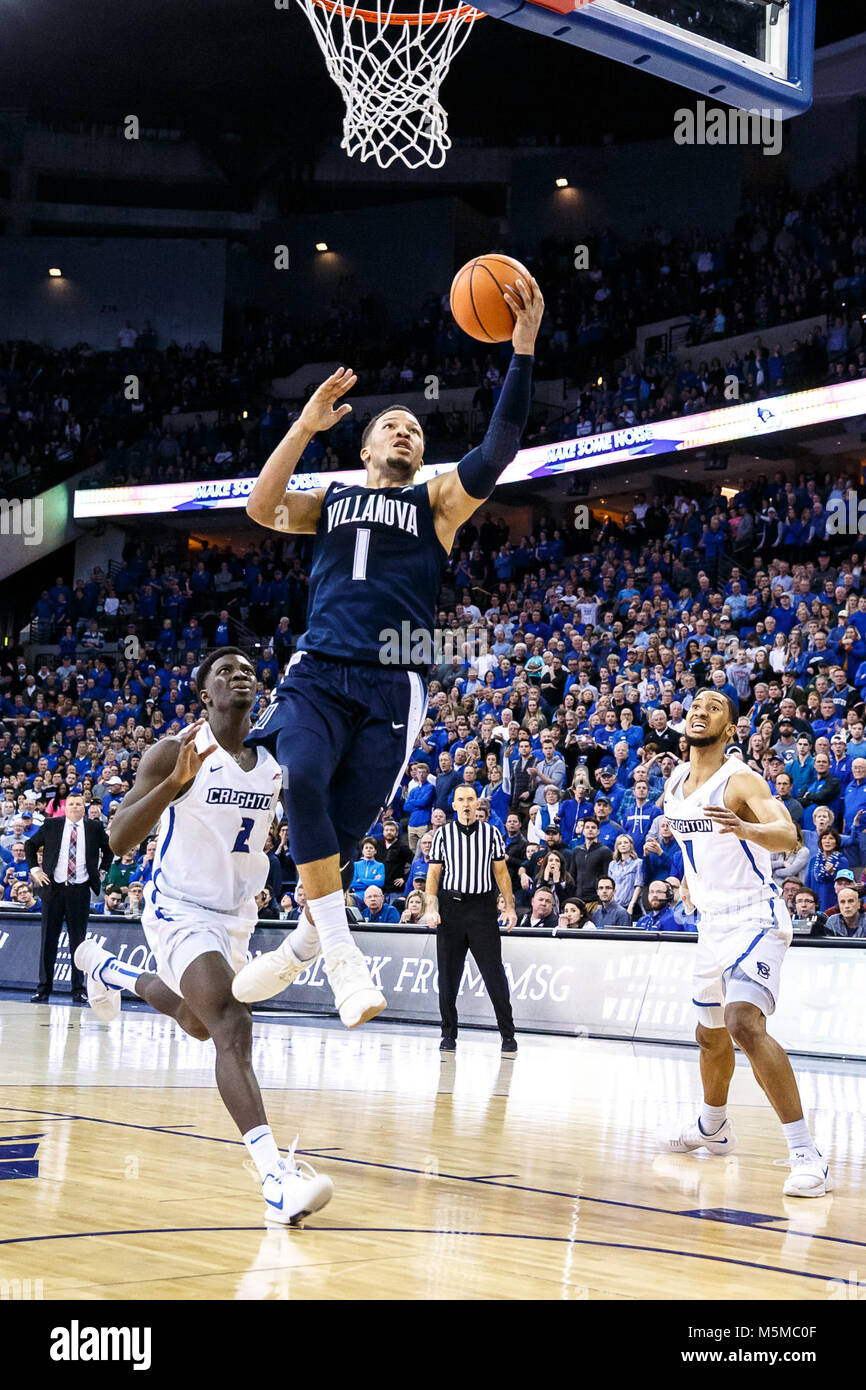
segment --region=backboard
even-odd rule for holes
[[[816,0],[588,0],[472,0],[476,7],[496,18],[597,53],[664,78],[738,108],[777,112],[784,118],[801,113],[811,105]]]

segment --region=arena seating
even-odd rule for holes
[[[430,718],[389,815],[398,822],[397,834],[370,827],[386,877],[383,909],[403,910],[407,891],[424,871],[424,841],[409,854],[405,828],[448,817],[457,782],[472,781],[506,836],[518,902],[531,923],[536,888],[553,887],[556,911],[579,927],[596,908],[599,876],[611,872],[616,898],[632,925],[662,930],[693,930],[695,915],[682,899],[682,868],[656,806],[666,774],[683,751],[683,718],[696,688],[709,683],[730,694],[741,711],[735,748],[782,795],[802,830],[803,844],[791,857],[777,856],[776,878],[793,907],[798,888],[813,890],[814,904],[802,899],[804,930],[847,932],[834,917],[836,888],[865,876],[866,737],[866,598],[862,539],[826,536],[826,506],[850,484],[846,478],[777,475],[757,480],[726,500],[718,487],[698,498],[639,496],[622,526],[607,519],[588,535],[552,514],[532,537],[512,537],[493,505],[461,530],[439,599],[446,650],[430,684]],[[193,673],[202,653],[224,643],[259,644],[258,671],[264,703],[304,624],[307,582],[303,543],[267,534],[241,554],[216,546],[192,560],[184,545],[160,554],[131,539],[109,573],[60,577],[35,602],[30,645],[3,663],[0,748],[4,905],[35,911],[17,849],[44,816],[61,813],[66,792],[81,787],[93,815],[109,821],[149,743],[192,722],[198,712]],[[266,917],[293,910],[291,847],[275,827]],[[147,877],[154,848],[143,844],[122,898]],[[426,765],[435,796],[418,796],[418,764]],[[530,762],[521,761],[518,730],[529,734]],[[648,890],[653,881],[670,885],[664,904]],[[357,906],[364,907],[365,871],[359,871]]]
[[[575,269],[573,241],[551,238],[535,248],[516,248],[545,289],[547,311],[537,347],[536,380],[565,379],[566,409],[536,410],[528,442],[543,442],[691,413],[866,375],[862,311],[866,294],[866,203],[853,170],[804,195],[791,194],[744,203],[732,237],[675,236],[659,225],[634,246],[620,246],[610,230],[586,237],[589,269]],[[0,343],[0,487],[17,495],[31,494],[96,464],[92,485],[247,475],[261,463],[303,403],[273,401],[270,383],[310,361],[348,361],[358,373],[357,395],[419,391],[432,373],[445,396],[428,417],[428,436],[454,458],[469,444],[470,420],[447,407],[451,387],[473,387],[479,429],[493,408],[509,345],[488,349],[459,333],[448,310],[448,294],[430,287],[405,324],[387,323],[372,299],[334,301],[319,323],[295,322],[287,316],[248,314],[243,327],[220,355],[201,345],[159,344],[149,324],[137,326],[112,353],[94,351],[85,343],[60,351],[25,341]],[[354,466],[364,418],[343,425],[325,444],[313,440],[303,464],[322,470]],[[634,341],[638,326],[677,315],[689,321],[688,346],[677,358],[663,343],[638,360]],[[785,351],[776,342],[773,329],[814,316],[814,325]],[[720,360],[713,344],[755,330],[752,346]],[[166,427],[166,416],[207,415],[178,431]],[[128,398],[123,384],[130,373],[138,379],[138,398]]]

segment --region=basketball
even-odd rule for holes
[[[468,335],[483,342],[502,342],[511,339],[515,323],[514,315],[504,297],[503,291],[508,284],[514,285],[518,275],[528,283],[529,273],[519,261],[504,254],[492,253],[479,256],[464,265],[455,275],[450,292],[451,311],[460,328]]]

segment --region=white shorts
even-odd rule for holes
[[[218,952],[225,958],[235,974],[246,964],[249,941],[257,923],[158,894],[155,904],[148,893],[140,921],[149,946],[156,959],[158,975],[173,992],[182,997],[181,981],[188,966],[199,957],[210,952]]]
[[[768,1018],[775,1010],[779,995],[781,969],[792,935],[790,915],[779,897],[763,912],[757,913],[745,924],[733,927],[703,919],[699,921],[697,955],[693,979],[693,999],[699,1022],[707,1029],[724,1028],[724,1005],[736,1002],[746,1002],[756,1005]]]

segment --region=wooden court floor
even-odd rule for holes
[[[841,1299],[866,1278],[866,1214],[862,1186],[866,1133],[866,1067],[852,1062],[797,1063],[808,1114],[835,1174],[836,1192],[823,1200],[784,1199],[785,1147],[771,1112],[747,1069],[738,1064],[730,1109],[741,1147],[728,1159],[663,1155],[657,1136],[692,1115],[700,1091],[694,1050],[524,1036],[516,1060],[501,1059],[497,1034],[466,1033],[455,1057],[441,1061],[435,1032],[378,1022],[356,1032],[294,1018],[256,1025],[255,1058],[274,1130],[283,1147],[300,1131],[300,1149],[336,1182],[334,1201],[299,1230],[265,1229],[258,1183],[214,1088],[210,1047],[185,1038],[171,1021],[134,1010],[110,1027],[98,1024],[86,1010],[3,1001],[0,1009],[0,1296],[113,1300],[426,1299]]]

